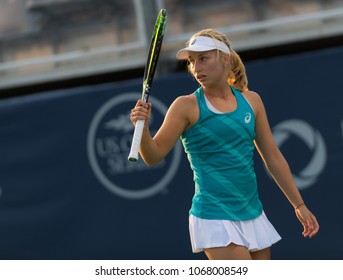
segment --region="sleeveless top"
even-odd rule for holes
[[[192,206],[189,213],[202,219],[243,220],[248,220],[258,217],[262,212],[263,207],[258,195],[257,184],[253,161],[255,130],[255,116],[252,108],[241,92],[234,88],[231,88],[237,100],[237,108],[231,112],[218,114],[210,110],[206,104],[202,86],[194,92],[200,112],[198,121],[181,135],[182,142],[193,172],[193,179],[195,183],[195,192],[192,201]]]

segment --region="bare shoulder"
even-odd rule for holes
[[[183,95],[176,98],[173,102],[170,107],[170,110],[181,112],[186,112],[190,110],[194,109],[194,107],[198,105],[197,104],[196,98],[194,94],[189,94],[187,95]]]
[[[261,102],[261,98],[259,94],[257,92],[253,91],[245,91],[241,93],[243,94],[243,96],[247,99],[248,99],[249,102]]]
[[[175,99],[173,103],[177,104],[178,106],[183,105],[188,106],[192,106],[196,105],[196,98],[194,94],[192,92],[191,94],[183,95],[180,96]]]
[[[178,117],[183,120],[187,123],[186,127],[188,128],[189,127],[197,121],[199,114],[199,110],[198,108],[196,96],[193,94],[187,94],[189,95],[184,95],[177,97],[171,105],[168,111],[168,116],[173,116],[173,118]]]
[[[255,114],[263,107],[263,103],[261,98],[259,94],[257,92],[253,91],[245,91],[243,92],[242,93],[245,98],[246,98],[253,108],[255,112]]]

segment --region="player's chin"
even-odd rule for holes
[[[203,79],[199,80],[198,78],[197,82],[202,86],[205,87],[209,86],[209,83],[205,80]]]

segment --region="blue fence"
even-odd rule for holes
[[[204,255],[191,253],[188,231],[188,214],[194,186],[189,165],[180,143],[175,147],[167,158],[155,168],[147,167],[141,160],[137,163],[131,163],[127,160],[133,129],[128,117],[129,111],[140,96],[142,80],[132,80],[126,82],[50,92],[0,101],[0,259],[204,259]],[[341,92],[343,87],[340,66],[343,62],[343,48],[328,50],[246,63],[250,88],[258,92],[264,100],[275,139],[290,164],[295,179],[304,198],[319,220],[321,227],[320,233],[310,241],[301,236],[302,227],[296,218],[293,209],[274,182],[268,176],[259,157],[256,154],[256,170],[259,182],[260,196],[268,216],[283,238],[272,250],[272,259],[340,259],[343,251],[337,238],[343,235],[343,212],[340,207],[343,194],[342,184],[343,148],[343,96]],[[151,100],[154,109],[151,122],[152,131],[158,128],[169,105],[178,95],[190,93],[198,86],[186,72],[154,81]]]

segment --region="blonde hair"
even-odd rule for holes
[[[245,67],[241,59],[237,53],[232,49],[230,42],[227,36],[220,32],[213,29],[205,29],[200,31],[193,35],[187,44],[192,41],[195,37],[202,36],[210,37],[218,40],[226,44],[229,48],[231,53],[230,56],[230,66],[228,78],[228,84],[236,88],[241,91],[248,91],[248,82]],[[188,71],[192,73],[190,68],[190,64],[188,64]],[[225,53],[218,51],[222,56]]]

